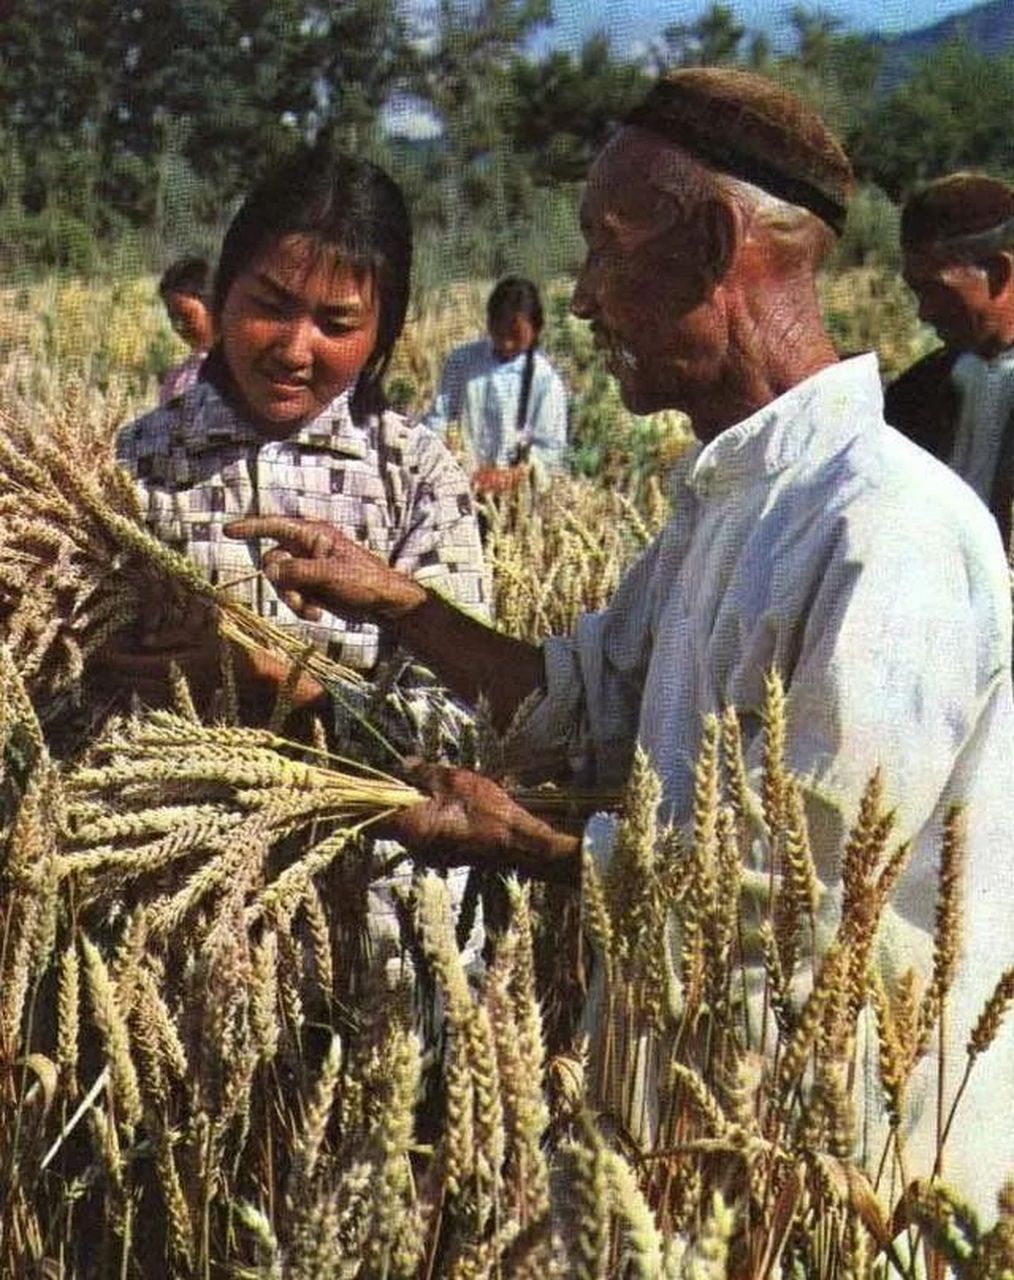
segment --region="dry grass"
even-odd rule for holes
[[[548,635],[569,633],[580,613],[601,609],[607,603],[632,559],[651,542],[666,520],[669,507],[659,479],[650,482],[640,508],[618,491],[602,488],[587,479],[560,476],[542,493],[523,488],[499,504],[488,506],[489,533],[486,548],[494,579],[494,611],[498,626],[509,633],[535,642]]]
[[[881,1084],[900,1115],[913,1062],[896,1030],[902,1011],[872,966],[870,943],[893,871],[875,779],[844,856],[851,905],[821,957],[804,944],[812,883],[791,779],[777,754],[782,706],[776,681],[769,687],[767,793],[786,796],[765,836],[782,854],[768,938],[755,953],[743,946],[756,884],[741,869],[740,770],[732,719],[708,723],[698,770],[695,821],[685,844],[656,824],[658,784],[642,758],[635,763],[608,880],[585,865],[586,930],[602,973],[591,1037],[581,1052],[546,1062],[528,892],[508,883],[508,913],[481,984],[464,972],[444,881],[420,873],[403,907],[404,945],[442,996],[441,1068],[427,1062],[414,1022],[408,978],[355,950],[365,924],[364,884],[373,872],[355,837],[365,820],[415,798],[409,788],[256,730],[204,726],[172,712],[115,722],[75,768],[54,766],[16,670],[4,650],[5,833],[0,904],[0,1163],[0,1268],[7,1274],[237,1275],[762,1277],[774,1268],[815,1277],[907,1273],[891,1243],[895,1231],[919,1232],[942,1259],[962,1258],[961,1275],[1001,1276],[1012,1263],[1010,1215],[987,1232],[939,1181],[919,1182],[892,1218],[872,1177],[851,1160],[856,1020],[871,997],[881,1025]],[[955,917],[950,859],[944,859],[934,1008],[945,1007]],[[1010,974],[1003,975],[969,1042],[969,1071],[999,1031],[1010,1000]],[[758,1007],[772,1009],[766,1046],[758,1040]],[[885,1138],[900,1159],[899,1124]]]

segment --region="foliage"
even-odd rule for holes
[[[871,265],[836,273],[831,271],[818,282],[825,322],[840,354],[847,356],[874,350],[878,356],[882,375],[886,381],[894,378],[933,346],[936,340],[931,330],[919,326],[916,299],[899,276]]]
[[[850,203],[845,228],[834,250],[831,269],[837,272],[847,268],[878,266],[900,274],[901,266],[900,229],[900,210],[879,187],[867,184],[859,186]]]
[[[324,8],[306,1],[200,0],[170,7],[141,0],[109,4],[27,0],[4,13],[0,71],[0,120],[16,143],[18,154],[33,161],[4,193],[5,203],[37,215],[48,209],[78,218],[96,235],[112,238],[129,226],[143,226],[171,244],[182,178],[189,189],[186,212],[190,221],[214,227],[228,202],[298,138],[328,131],[346,143],[361,144],[402,65],[404,38],[393,3],[359,2]]]
[[[1014,65],[1009,55],[986,57],[956,43],[909,65],[902,80],[884,83],[881,48],[822,10],[797,5],[790,11],[791,44],[780,53],[720,2],[670,26],[645,60],[621,55],[596,35],[576,55],[557,50],[535,57],[529,40],[552,16],[548,0],[446,0],[408,15],[392,0],[358,0],[323,8],[312,0],[195,0],[185,5],[24,0],[0,18],[0,269],[51,268],[87,272],[110,261],[108,247],[139,231],[140,264],[160,268],[169,256],[196,248],[212,254],[233,201],[276,158],[301,138],[324,137],[385,163],[407,188],[418,230],[425,284],[522,270],[547,275],[572,270],[577,257],[576,190],[593,155],[649,83],[646,66],[721,64],[753,67],[790,85],[814,103],[842,136],[862,175],[896,198],[924,179],[956,166],[1010,172],[1010,153],[1003,127]],[[429,111],[439,133],[423,144],[385,136],[380,111],[394,99]]]
[[[647,89],[648,79],[638,65],[615,60],[604,37],[595,36],[584,43],[577,58],[566,52],[556,50],[539,63],[520,59],[513,65],[507,129],[536,183],[572,183],[582,181],[594,155],[606,141],[616,122],[623,119]]]
[[[921,182],[957,169],[981,169],[1009,176],[1014,175],[1014,158],[1005,121],[1014,88],[1014,55],[987,56],[976,52],[960,40],[943,46],[922,58],[905,81],[872,107],[865,125],[854,133],[850,147],[857,169],[896,198],[902,198]]]

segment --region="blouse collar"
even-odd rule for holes
[[[355,387],[348,388],[327,405],[321,413],[289,435],[274,442],[262,436],[237,407],[238,395],[220,352],[213,351],[206,361],[198,381],[183,397],[181,427],[183,443],[189,452],[195,453],[229,444],[261,447],[271,443],[301,446],[360,459],[368,455],[370,435],[369,424],[358,424],[352,419],[351,402]]]

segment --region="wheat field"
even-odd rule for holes
[[[961,920],[953,899],[961,830],[956,816],[944,836],[934,982],[885,979],[872,942],[903,864],[875,776],[841,855],[845,902],[834,936],[813,946],[817,894],[800,786],[783,764],[784,694],[772,675],[763,712],[765,760],[759,797],[748,794],[736,714],[705,724],[690,832],[658,827],[658,780],[638,757],[623,798],[616,856],[605,878],[586,857],[581,894],[473,873],[457,910],[444,875],[413,866],[395,889],[398,936],[371,936],[369,895],[392,857],[370,828],[418,795],[396,766],[402,755],[442,756],[439,696],[420,718],[342,669],[315,672],[355,713],[340,748],[325,724],[289,738],[283,705],[267,729],[240,724],[229,655],[251,645],[303,662],[272,629],[218,599],[188,566],[147,538],[108,454],[113,429],[153,400],[153,376],[175,353],[148,280],[111,286],[51,282],[2,296],[0,338],[0,610],[5,620],[0,673],[0,1276],[73,1280],[110,1277],[574,1277],[578,1280],[916,1276],[1008,1277],[1014,1274],[1014,1181],[986,1225],[929,1169],[901,1181],[905,1086],[945,1014]],[[666,520],[664,469],[686,441],[685,425],[670,419],[636,429],[646,471],[637,483],[619,484],[608,457],[599,476],[573,475],[488,512],[499,625],[528,639],[568,628],[580,611],[602,605],[628,563]],[[220,697],[203,721],[181,679],[164,710],[96,703],[86,680],[90,656],[107,636],[131,625],[151,590],[214,610],[223,654]],[[411,408],[426,402],[437,374],[435,354],[477,330],[485,290],[476,284],[417,309],[391,374]],[[889,1118],[877,1177],[855,1163],[857,1026],[865,1018],[877,1025],[880,1089]],[[499,739],[480,713],[454,729],[462,759],[510,782],[511,731]],[[1000,1031],[1014,996],[1014,972],[1000,973],[958,1069],[971,1072]],[[578,390],[600,386],[588,352],[559,312],[548,340]],[[761,887],[743,870],[746,844],[760,839],[772,871]],[[771,1016],[763,1051],[752,1027],[748,982]],[[589,800],[560,788],[537,797],[567,816]],[[487,937],[481,964],[465,944],[480,904]],[[378,760],[370,733],[380,726],[399,748]]]

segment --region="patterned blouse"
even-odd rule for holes
[[[353,422],[348,391],[336,399],[316,418],[282,440],[264,439],[206,375],[180,397],[124,427],[117,437],[117,458],[136,481],[146,525],[160,540],[185,554],[218,585],[237,580],[232,594],[263,615],[313,641],[337,661],[361,670],[373,668],[381,655],[381,638],[376,625],[324,615],[318,623],[306,623],[288,609],[265,578],[253,575],[270,543],[262,540],[237,541],[224,536],[223,524],[242,515],[287,515],[328,521],[397,568],[483,618],[488,617],[488,582],[468,482],[444,445],[430,432],[391,412]]]

